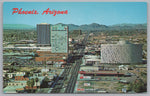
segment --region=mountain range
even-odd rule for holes
[[[63,24],[68,26],[70,31],[73,30],[78,30],[78,29],[86,31],[89,31],[98,30],[96,31],[101,30],[116,30],[131,29],[147,29],[147,25],[146,23],[142,24],[132,24],[128,23],[130,24],[126,23],[121,24],[109,25],[109,26],[96,23],[94,23],[90,24],[79,25],[71,24]],[[3,29],[19,29],[17,30],[22,29],[24,30],[29,29],[36,29],[36,27],[30,25],[22,24],[3,24]]]
[[[3,24],[3,29],[26,29],[24,30],[29,29],[34,29],[34,26],[29,25],[25,24]]]

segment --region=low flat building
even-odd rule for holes
[[[84,71],[80,71],[77,73],[82,74],[89,76],[95,76],[93,75],[100,76],[124,76],[124,73],[117,73],[117,71],[98,71],[94,72],[90,71],[91,72]]]
[[[48,61],[60,62],[64,62],[65,63],[66,58],[67,60],[68,54],[66,53],[51,53],[51,51],[43,50],[39,50],[35,52],[37,53],[39,57],[35,57],[35,61],[37,62]]]
[[[3,90],[4,93],[19,93],[17,92],[18,90],[19,89],[20,89],[24,91],[24,87],[26,86],[26,82],[28,81],[16,81],[12,82],[9,82],[5,88]]]

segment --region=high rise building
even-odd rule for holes
[[[68,53],[68,26],[61,24],[57,24],[52,26],[51,27],[51,41],[52,53]]]
[[[51,37],[50,39],[51,35],[50,28],[50,24],[44,23],[40,23],[42,24],[37,24],[37,41],[38,45],[42,46],[41,45],[43,46],[46,45],[51,45]]]
[[[116,44],[101,44],[101,63],[142,63],[142,44],[132,44],[126,41],[120,41]]]

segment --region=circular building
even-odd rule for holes
[[[101,44],[101,63],[141,63],[142,61],[142,44],[132,44],[126,41],[122,41],[124,40],[120,41],[116,44]]]

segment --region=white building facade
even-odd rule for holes
[[[101,47],[101,63],[141,63],[142,61],[142,44],[132,44],[126,41],[120,41],[116,44],[102,44]]]

